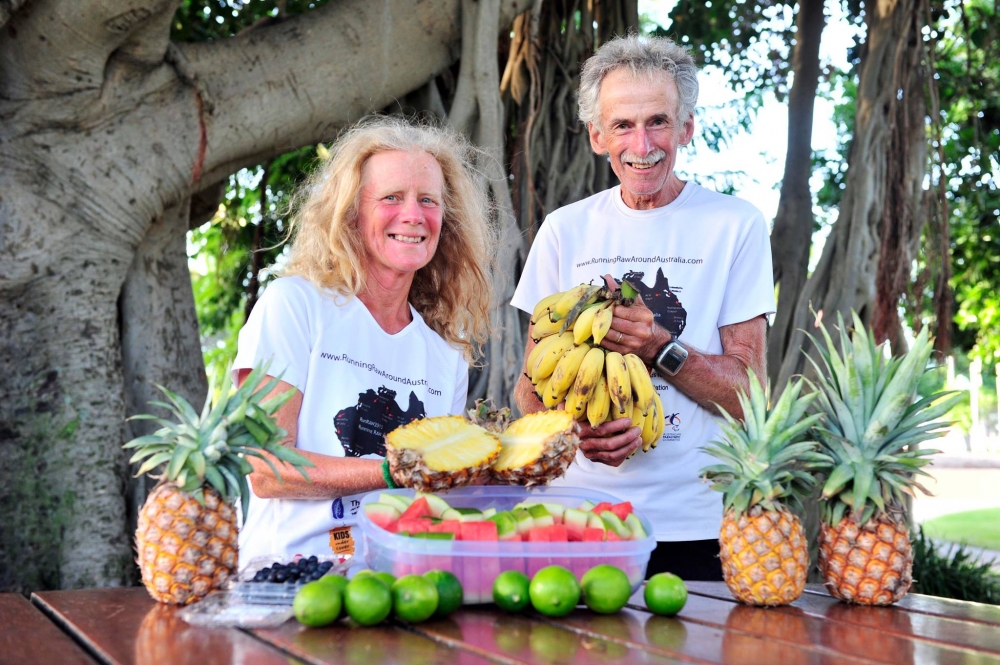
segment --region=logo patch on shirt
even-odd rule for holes
[[[653,312],[655,322],[670,332],[673,337],[680,337],[686,327],[687,313],[676,293],[680,291],[679,287],[672,290],[661,266],[657,271],[655,281],[652,286],[647,286],[642,280],[645,272],[627,271],[621,279],[629,281],[639,292],[645,305]]]
[[[426,415],[424,404],[419,400],[414,392],[410,392],[408,408],[404,412],[396,402],[396,392],[382,385],[377,391],[370,389],[360,394],[356,405],[345,408],[339,411],[334,418],[334,425],[338,438],[345,450],[345,455],[359,457],[370,454],[385,456],[384,435],[396,428]]]

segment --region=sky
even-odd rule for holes
[[[734,178],[736,194],[754,204],[763,212],[766,219],[773,220],[777,210],[787,142],[787,107],[771,95],[766,101],[749,132],[743,130],[720,152],[711,151],[704,144],[683,150],[678,160],[677,171],[683,175],[692,176],[711,187],[711,175],[729,171],[741,171],[748,175]],[[855,30],[846,21],[839,1],[833,0],[826,7],[828,22],[822,36],[820,57],[822,61],[843,70],[847,68],[846,53],[855,40]],[[719,110],[713,109],[738,98],[719,70],[706,67],[701,71],[699,104],[701,117],[710,117]],[[836,128],[832,121],[834,100],[818,97],[815,104],[812,144],[814,151],[833,150],[836,146]],[[669,31],[671,22],[667,16],[678,0],[638,0],[639,11]],[[789,7],[785,16],[774,16],[775,21],[794,21]],[[815,192],[822,184],[817,178],[813,184]]]

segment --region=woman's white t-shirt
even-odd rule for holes
[[[320,289],[301,276],[275,279],[267,287],[239,335],[234,372],[270,359],[269,373],[296,387],[303,395],[296,442],[297,449],[338,457],[350,456],[380,459],[384,456],[384,434],[416,418],[463,413],[468,389],[468,364],[458,350],[429,328],[411,305],[412,322],[397,334],[386,334],[360,300]],[[347,528],[356,522],[362,494],[319,500],[264,499],[254,495],[239,538],[240,558],[244,564],[256,556],[275,554],[286,557],[349,551],[357,537]]]

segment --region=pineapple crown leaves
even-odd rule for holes
[[[824,325],[819,325],[824,345],[809,335],[819,352],[820,362],[806,356],[816,370],[819,396],[816,402],[824,422],[813,429],[830,461],[817,469],[827,476],[822,488],[823,518],[831,525],[838,523],[848,512],[863,523],[879,512],[899,511],[904,494],[913,494],[914,488],[927,492],[914,477],[927,474],[919,468],[931,462],[927,457],[939,451],[917,449],[919,443],[941,436],[948,423],[936,420],[952,409],[965,396],[955,391],[942,392],[914,401],[918,384],[932,353],[932,342],[925,327],[918,334],[911,349],[904,355],[887,360],[872,331],[865,326],[856,312],[852,312],[854,328],[850,332],[838,313],[839,348]]]
[[[174,483],[183,491],[191,493],[199,502],[204,503],[203,492],[206,485],[212,487],[228,502],[241,498],[245,520],[250,493],[246,476],[254,470],[247,457],[261,458],[282,482],[281,475],[271,456],[299,471],[308,482],[309,477],[304,468],[314,465],[296,450],[281,444],[288,432],[277,426],[274,414],[295,395],[294,389],[269,397],[281,379],[266,376],[270,362],[254,367],[240,387],[233,391],[230,371],[225,372],[219,384],[210,390],[200,414],[182,397],[162,386],[157,386],[170,402],[149,402],[173,412],[176,422],[148,414],[135,415],[128,420],[151,420],[162,425],[155,433],[133,439],[122,447],[136,450],[129,463],[142,463],[135,476],[149,473],[165,463],[162,473],[153,477]]]
[[[712,483],[712,489],[724,492],[724,507],[742,514],[758,503],[766,510],[776,510],[787,500],[801,508],[801,497],[809,493],[816,481],[810,470],[827,463],[828,457],[817,450],[819,445],[816,441],[806,440],[809,430],[822,418],[820,414],[805,416],[805,412],[816,398],[816,393],[801,395],[803,381],[792,381],[775,404],[769,409],[769,389],[763,388],[752,369],[748,369],[750,391],[739,390],[738,396],[744,415],[743,421],[736,420],[724,408],[718,407],[725,420],[723,427],[724,440],[712,442],[701,449],[723,462],[702,469],[701,476]]]

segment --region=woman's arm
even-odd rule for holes
[[[380,461],[376,460],[338,457],[296,450],[316,465],[305,470],[312,482],[306,481],[299,472],[272,456],[268,456],[282,474],[280,482],[266,462],[258,458],[247,457],[255,471],[249,476],[252,483],[254,494],[261,498],[310,499],[325,499],[386,488]],[[271,394],[295,390],[295,395],[276,413],[277,425],[289,432],[282,444],[293,448],[297,439],[297,422],[302,403],[302,393],[282,380]],[[243,382],[250,370],[239,370],[239,384]]]

